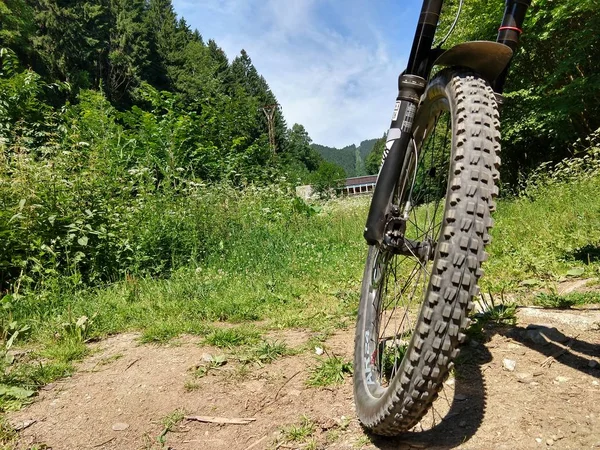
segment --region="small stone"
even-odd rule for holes
[[[324,431],[330,430],[331,429],[337,426],[338,424],[333,418],[329,418],[320,424],[320,428]]]
[[[598,367],[599,365],[598,361],[597,361],[593,359],[588,362],[588,367],[593,369]]]
[[[593,380],[592,383],[592,385],[597,386],[599,386],[600,384],[597,380]]]
[[[506,370],[511,371],[511,372],[515,370],[516,365],[516,361],[508,359],[504,358],[506,359],[503,359],[503,366]]]
[[[204,362],[209,362],[209,363],[213,361],[213,355],[212,355],[208,353],[203,353],[201,359]]]
[[[546,443],[548,446],[552,446],[554,444],[554,440],[552,439],[548,439],[547,438]]]
[[[542,443],[542,439],[541,438],[537,438],[535,439],[538,444],[541,444]]]
[[[570,380],[570,378],[562,376],[557,376],[555,379],[556,382],[560,383],[564,383]]]
[[[112,430],[115,431],[123,431],[129,428],[129,424],[125,423],[116,423],[112,425]]]
[[[540,383],[534,381],[528,384],[531,386],[535,386],[533,387],[538,386],[539,386]]]
[[[320,347],[315,347],[315,354],[320,356],[321,355],[324,353],[324,349]]]
[[[516,376],[518,381],[522,383],[526,383],[530,382],[533,377],[532,374],[526,373],[517,373]]]

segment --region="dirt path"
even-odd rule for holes
[[[82,364],[73,377],[46,387],[33,405],[9,416],[10,422],[16,426],[36,422],[20,431],[19,448],[86,449],[166,449],[245,450],[312,448],[343,449],[407,449],[411,448],[516,449],[542,448],[575,449],[600,448],[600,308],[590,308],[585,311],[553,313],[529,309],[519,310],[518,326],[487,331],[488,341],[485,345],[473,342],[464,347],[454,378],[449,380],[436,406],[437,413],[429,414],[421,429],[397,439],[387,440],[367,436],[354,418],[351,380],[336,388],[307,388],[306,381],[318,357],[311,351],[283,358],[265,366],[243,366],[231,362],[196,379],[190,372],[202,362],[203,355],[223,353],[217,349],[201,346],[197,338],[181,338],[178,345],[164,346],[138,345],[136,335],[130,334],[113,337],[96,345],[96,352]],[[351,360],[354,331],[346,330],[331,337],[326,346],[328,352]],[[245,425],[220,425],[181,420],[181,414],[257,419]],[[305,345],[311,335],[299,329],[271,336],[296,347]],[[513,361],[514,371],[507,370]]]

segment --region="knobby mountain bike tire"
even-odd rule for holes
[[[369,247],[361,293],[355,340],[354,371],[354,391],[357,413],[362,424],[376,434],[397,435],[414,427],[428,411],[452,368],[473,306],[472,298],[480,292],[476,284],[482,273],[481,264],[487,257],[483,247],[490,241],[489,232],[494,222],[490,216],[495,207],[493,199],[497,194],[500,143],[499,116],[494,93],[489,84],[471,71],[460,69],[445,69],[437,74],[428,84],[415,117],[413,136],[393,200],[407,219],[405,237],[429,244],[429,255],[401,256],[383,248]]]

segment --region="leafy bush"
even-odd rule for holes
[[[160,93],[147,84],[137,92],[150,106],[150,112],[134,107],[130,112],[118,113],[101,92],[81,90],[75,104],[56,110],[43,102],[43,91],[49,88],[34,72],[15,73],[5,61],[12,61],[6,52],[3,67],[5,78],[0,77],[0,130],[4,130],[0,144],[0,268],[0,291],[94,286],[123,279],[127,274],[165,276],[180,267],[201,264],[228,251],[232,235],[262,215],[293,215],[297,201],[289,188],[262,188],[250,183],[272,183],[277,169],[265,163],[270,156],[267,144],[231,135],[231,146],[219,149],[211,142],[209,134],[197,141],[203,118],[182,106],[176,94]],[[243,194],[238,189],[243,186],[247,187]]]
[[[344,186],[346,175],[343,169],[339,166],[335,164],[327,162],[322,162],[313,178],[313,187],[315,192],[322,198],[329,198],[336,193],[336,189]]]

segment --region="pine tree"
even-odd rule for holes
[[[324,160],[318,154],[310,145],[312,141],[303,125],[298,124],[294,124],[288,133],[288,148],[287,157],[299,162],[305,166],[307,170],[312,172],[317,170]]]
[[[221,77],[226,74],[229,75],[230,72],[229,67],[229,62],[226,55],[223,51],[216,43],[213,39],[210,39],[208,43],[208,47],[211,57],[217,64],[217,73]],[[228,85],[232,80],[227,80]]]
[[[264,77],[259,74],[247,52],[242,49],[239,56],[235,58],[230,67],[230,71],[232,82],[232,86],[242,89],[250,95],[256,98],[261,106],[278,104],[277,100],[267,83]],[[275,114],[275,128],[276,146],[279,152],[285,152],[287,147],[287,127],[280,107],[278,107]],[[266,134],[268,131],[266,120],[261,120],[262,125],[259,131]]]
[[[119,101],[141,82],[143,74],[147,69],[149,53],[147,31],[143,25],[144,8],[146,4],[145,0],[111,0],[110,50],[108,56],[108,67],[106,85],[109,98]]]
[[[60,2],[60,7],[54,0],[37,0],[35,18],[36,24],[39,28],[37,35],[33,40],[34,46],[37,52],[51,76],[68,81],[78,87],[99,86],[104,74],[108,50],[106,43],[109,42],[109,15],[108,0],[64,0]]]
[[[175,37],[177,29],[176,16],[170,0],[149,0],[148,7],[144,23],[148,35],[149,55],[149,62],[150,66],[144,79],[160,90],[170,90],[172,86],[169,75],[168,67],[170,62],[171,54],[176,48],[176,42]]]
[[[368,174],[377,174],[380,168],[384,150],[386,142],[386,133],[381,138],[377,140],[372,150],[368,155],[365,160],[365,169]]]
[[[21,59],[25,58],[30,52],[30,38],[35,29],[33,21],[33,11],[29,5],[23,0],[0,0],[0,48],[5,47],[11,48]]]
[[[189,101],[198,105],[207,98],[213,96],[216,92],[220,90],[220,83],[217,77],[218,67],[218,63],[212,57],[209,48],[204,45],[201,40],[193,39],[187,43],[180,56],[181,65],[174,82],[174,86],[177,90],[185,95]]]

